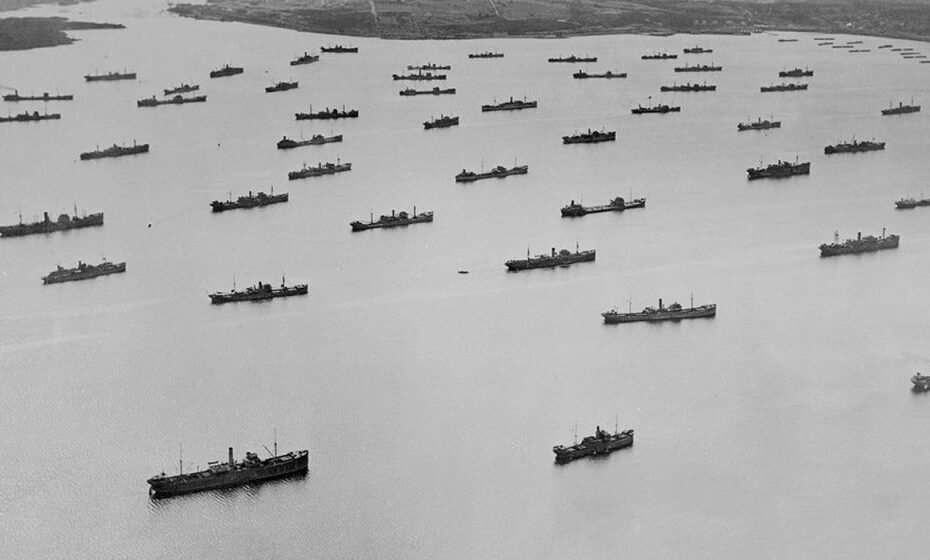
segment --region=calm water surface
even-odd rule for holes
[[[893,100],[927,102],[930,67],[874,47],[887,42],[928,51],[924,44],[862,37],[871,54],[818,47],[810,34],[779,44],[774,36],[583,37],[563,40],[393,41],[350,39],[169,16],[160,2],[102,0],[91,4],[23,11],[125,23],[126,31],[83,31],[75,46],[0,54],[0,84],[28,91],[74,93],[75,102],[51,104],[61,121],[4,125],[0,131],[0,223],[78,208],[106,213],[105,227],[0,241],[0,445],[6,457],[0,495],[0,558],[617,558],[917,558],[930,544],[925,528],[930,398],[910,393],[908,376],[928,367],[930,210],[894,211],[894,199],[928,191],[927,112],[895,118],[878,115]],[[275,427],[281,450],[311,448],[310,474],[302,479],[156,502],[148,500],[146,477],[175,470],[182,441],[186,468],[271,445]],[[718,303],[717,319],[672,324],[603,326],[600,311],[689,300]],[[637,429],[636,448],[559,467],[550,447],[614,422]],[[310,283],[310,296],[257,304],[210,306],[206,293],[278,278]],[[454,66],[444,87],[457,87],[456,96],[403,98],[390,75],[427,60]],[[816,247],[834,235],[878,234],[883,227],[902,236],[900,250],[821,261]],[[507,275],[504,260],[577,244],[598,250],[597,263]],[[39,278],[55,267],[103,257],[128,262],[127,274],[78,283],[43,287]],[[437,213],[431,225],[351,234],[349,221],[414,206]],[[290,194],[289,204],[213,216],[209,201],[273,186]],[[629,194],[648,198],[647,209],[561,220],[558,209],[572,199],[595,205]],[[795,156],[812,163],[812,175],[783,181],[745,181],[746,167]],[[200,83],[206,104],[137,109],[135,101],[182,82]],[[628,71],[627,80],[572,80],[576,66],[546,63],[547,57],[572,54],[599,56],[591,71]],[[456,186],[455,172],[517,162],[531,167],[527,176]],[[758,89],[795,65],[816,70],[807,92],[762,95]],[[79,152],[132,139],[152,144],[148,155],[81,163]],[[286,171],[338,158],[354,164],[350,174],[287,182]],[[823,146],[852,138],[886,140],[884,152],[824,157]],[[359,55],[325,55],[317,65],[289,67],[295,55],[337,42],[359,45]],[[361,110],[361,119],[295,122],[293,112],[343,105]],[[618,130],[617,142],[563,147],[560,136],[589,128]],[[344,134],[344,143],[279,151],[273,145],[282,136],[306,136]],[[512,96],[539,99],[537,110],[481,114],[479,105]],[[628,109],[649,98],[682,104],[681,114],[632,116]],[[697,43],[715,52],[671,61],[641,61],[647,51],[677,51]],[[658,94],[659,85],[708,80],[717,93]],[[784,123],[778,131],[736,133],[737,122],[771,115]],[[138,81],[86,84],[83,73],[136,70]],[[721,74],[675,74],[671,68],[686,61],[722,64]],[[424,132],[421,122],[441,113],[461,115],[460,127]],[[242,76],[210,81],[206,73],[227,62],[246,67]],[[298,90],[265,95],[263,87],[287,78],[301,81]],[[504,60],[468,60],[467,52],[505,51]],[[43,104],[6,104],[1,110],[43,109]]]

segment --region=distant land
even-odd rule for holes
[[[22,18],[0,18],[0,51],[20,50],[69,44],[77,40],[69,36],[65,31],[70,30],[97,29],[120,29],[125,27],[119,24],[82,22],[71,21],[61,17],[26,17]]]
[[[10,0],[0,0],[0,11],[9,11],[16,10],[40,4],[47,4],[70,5],[76,4],[80,2],[87,2],[93,0]]]
[[[323,33],[401,39],[453,39],[491,37],[557,37],[591,34],[649,34],[704,33],[740,34],[769,31],[801,31],[870,35],[930,41],[930,2],[926,0],[810,0],[806,1],[702,0],[265,0],[207,0],[206,4],[177,4],[168,9],[174,13],[200,19],[241,22]]]

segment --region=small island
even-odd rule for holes
[[[688,0],[636,0],[608,3],[591,0],[541,0],[530,4],[480,0],[464,0],[453,2],[429,0],[268,0],[260,3],[249,0],[208,0],[202,4],[178,4],[168,8],[171,12],[191,18],[251,23],[313,32],[398,39],[458,39],[484,37],[557,37],[598,34],[644,34],[665,35],[679,33],[743,34],[775,30],[831,32],[930,40],[930,5],[925,3],[864,0],[852,3],[841,0],[824,0],[816,2],[737,0],[722,2],[695,2]]]

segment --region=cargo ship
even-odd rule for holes
[[[125,272],[126,268],[125,262],[115,264],[104,259],[99,265],[92,265],[79,261],[77,267],[68,269],[58,266],[56,270],[41,278],[44,284],[62,283],[64,282],[84,280],[106,275]]]
[[[913,385],[912,389],[916,392],[925,392],[930,390],[930,376],[923,376],[918,372],[910,378]]]
[[[707,85],[706,82],[703,84],[690,84],[690,82],[683,85],[673,84],[673,86],[660,86],[660,92],[693,92],[712,91],[716,91],[716,85]]]
[[[93,75],[85,75],[84,78],[86,82],[107,81],[130,80],[135,80],[137,76],[135,72],[108,72],[107,74]]]
[[[824,148],[824,153],[828,155],[840,153],[852,153],[868,151],[885,150],[885,142],[865,141],[858,141],[854,139],[850,142],[842,142],[835,145],[829,145]]]
[[[42,221],[27,224],[23,223],[21,215],[19,224],[4,226],[0,226],[0,236],[9,237],[48,233],[59,231],[95,226],[102,226],[104,216],[102,212],[88,215],[78,216],[76,211],[73,217],[62,213],[56,221],[51,221],[47,212],[43,212],[44,217]]]
[[[713,51],[712,49],[708,49],[698,46],[694,46],[696,47],[682,49],[685,54],[701,54],[712,53]]]
[[[200,90],[200,86],[198,85],[183,84],[183,83],[176,87],[168,89],[164,89],[164,96],[174,95],[179,94],[187,93]]]
[[[393,74],[392,76],[393,80],[407,80],[420,81],[443,80],[447,80],[447,75],[443,74],[435,74],[431,72],[417,71],[416,73],[403,75]]]
[[[738,123],[737,127],[738,131],[755,130],[762,130],[781,127],[781,121],[764,120],[760,117],[754,122]]]
[[[138,144],[134,141],[131,146],[121,146],[114,143],[111,147],[100,150],[99,148],[93,151],[79,154],[81,160],[87,160],[111,157],[118,157],[149,152],[149,144]]]
[[[493,52],[487,51],[488,52],[476,53],[472,53],[468,54],[468,58],[475,59],[504,58],[504,53]]]
[[[249,191],[247,196],[240,196],[234,201],[230,199],[226,201],[212,201],[210,204],[213,212],[222,212],[227,210],[252,208],[265,206],[278,203],[283,203],[288,201],[288,193],[273,194],[273,186],[269,195],[261,191],[253,195],[252,191]]]
[[[549,58],[548,61],[550,63],[592,63],[597,62],[598,58],[596,57],[579,57],[575,55],[572,55],[567,57],[557,57]]]
[[[918,105],[913,104],[913,100],[912,99],[911,104],[907,105],[903,104],[903,102],[899,102],[898,106],[896,107],[890,105],[888,109],[881,110],[881,115],[892,115],[905,114],[910,113],[919,112],[921,107]]]
[[[283,91],[294,89],[298,88],[298,82],[286,82],[282,81],[278,82],[271,86],[265,87],[265,92],[268,93]]]
[[[455,176],[455,182],[471,182],[484,179],[495,178],[503,178],[511,175],[528,174],[528,165],[518,166],[509,169],[499,165],[489,171],[478,173],[464,170]]]
[[[779,178],[788,177],[796,175],[808,175],[810,172],[810,162],[799,163],[797,162],[793,163],[786,161],[779,160],[765,167],[752,168],[747,169],[748,179],[752,180],[766,178]]]
[[[424,129],[443,128],[459,125],[459,116],[449,116],[441,115],[439,117],[423,123]]]
[[[808,84],[783,83],[781,84],[760,87],[760,92],[778,92],[793,91],[808,90]]]
[[[643,60],[660,60],[677,59],[679,55],[668,53],[656,53],[652,54],[642,55],[641,58]]]
[[[891,48],[894,46],[891,44],[883,44],[876,47],[879,49]]]
[[[614,212],[620,212],[628,209],[639,208],[645,208],[646,202],[646,198],[640,198],[632,200],[628,202],[621,197],[616,197],[606,205],[586,207],[572,200],[570,204],[561,208],[561,217],[581,217],[591,213]]]
[[[903,198],[895,202],[896,209],[911,209],[915,208],[919,206],[930,206],[930,198],[916,199],[910,197],[906,198]]]
[[[674,69],[675,72],[717,72],[722,71],[722,66],[715,66],[717,65],[700,65],[676,67]]]
[[[570,446],[557,445],[552,448],[557,463],[564,464],[583,457],[608,454],[616,450],[631,447],[634,442],[634,430],[616,431],[612,434],[597,426],[594,436],[585,436],[580,444],[576,442]]]
[[[244,68],[240,67],[234,67],[228,64],[217,70],[214,70],[209,73],[210,78],[226,77],[235,75],[240,74],[244,72]]]
[[[14,89],[14,93],[3,95],[3,100],[8,102],[29,101],[42,101],[46,102],[51,101],[69,101],[74,99],[74,96],[69,94],[65,95],[52,95],[46,92],[39,96],[27,96],[19,95],[17,90]]]
[[[294,140],[290,139],[285,136],[276,143],[278,149],[290,149],[303,146],[312,145],[320,145],[330,143],[342,142],[344,136],[340,135],[335,135],[330,137],[326,137],[317,133],[307,140]]]
[[[295,171],[288,172],[288,179],[290,180],[334,174],[351,170],[352,163],[341,163],[338,159],[336,163],[327,162],[325,163],[319,163],[314,167],[308,167],[305,163],[302,169]]]
[[[608,79],[627,78],[627,73],[623,72],[619,72],[607,71],[603,73],[596,74],[590,74],[580,70],[572,74],[574,79]]]
[[[778,74],[779,77],[784,78],[788,77],[792,78],[805,77],[811,77],[814,75],[814,71],[807,69],[796,68],[786,71],[780,71]]]
[[[320,55],[316,55],[305,52],[304,54],[300,56],[293,60],[291,60],[289,64],[292,66],[303,65],[318,62],[320,59]]]
[[[596,256],[596,250],[591,250],[579,251],[576,244],[576,251],[574,252],[564,249],[557,252],[555,248],[551,248],[551,253],[547,255],[539,255],[531,257],[528,249],[526,259],[509,260],[504,263],[507,269],[514,272],[524,270],[542,268],[550,268],[559,266],[566,267],[574,263],[594,261]]]
[[[186,97],[179,94],[169,99],[161,100],[157,99],[154,95],[150,98],[143,99],[137,101],[137,107],[156,107],[162,105],[179,105],[189,103],[194,103],[205,102],[208,96],[204,95],[184,98]]]
[[[47,120],[57,120],[61,119],[61,114],[57,113],[48,114],[48,113],[41,114],[37,111],[31,112],[33,113],[26,112],[12,116],[0,117],[0,122],[29,122]]]
[[[635,322],[677,321],[685,319],[704,318],[711,318],[716,316],[716,304],[708,304],[695,307],[692,300],[690,308],[685,308],[676,302],[667,307],[663,306],[661,297],[658,303],[658,308],[646,307],[642,312],[631,312],[623,313],[616,309],[601,313],[605,324],[613,324]]]
[[[413,71],[415,70],[420,71],[451,70],[451,65],[441,65],[433,63],[428,63],[420,65],[408,65],[407,70]]]
[[[411,215],[404,211],[395,214],[393,209],[390,215],[381,215],[378,221],[374,220],[372,215],[369,222],[354,221],[350,223],[351,228],[353,232],[379,228],[387,228],[405,226],[416,223],[433,222],[433,212],[430,211],[417,214],[415,206]]]
[[[831,244],[821,244],[819,247],[821,253],[821,257],[828,257],[846,254],[857,254],[867,252],[873,252],[888,249],[896,249],[899,245],[899,236],[894,234],[886,236],[884,227],[881,237],[869,236],[863,237],[860,231],[855,239],[848,239],[843,242],[839,242],[839,235],[837,231],[834,236],[834,242]]]
[[[456,94],[456,89],[452,88],[442,89],[438,87],[434,87],[429,90],[418,90],[411,88],[407,88],[399,92],[400,96],[435,95],[452,94]]]
[[[350,47],[339,45],[328,47],[321,47],[321,52],[326,53],[358,53],[359,51],[358,47]]]
[[[312,105],[310,113],[295,113],[296,120],[328,120],[344,118],[357,118],[360,112],[356,109],[346,110],[344,106],[341,110],[325,108],[324,111],[312,112]]]
[[[526,97],[522,100],[515,100],[511,96],[509,100],[498,104],[486,104],[481,106],[481,112],[500,111],[519,110],[529,108],[537,108],[537,101],[526,101]]]
[[[670,106],[666,104],[660,104],[652,106],[642,106],[641,103],[638,107],[631,109],[631,114],[641,114],[658,113],[662,114],[672,112],[680,112],[681,108],[680,106]]]
[[[292,476],[306,475],[308,468],[308,450],[302,450],[281,455],[277,455],[277,445],[273,457],[262,460],[255,453],[247,452],[244,460],[239,462],[234,461],[232,446],[229,450],[229,457],[226,463],[209,462],[206,470],[185,474],[169,476],[163,472],[148,479],[150,498],[158,499],[198,492],[258,484],[267,481]]]
[[[282,285],[278,288],[274,288],[271,284],[259,282],[254,286],[248,287],[245,290],[239,291],[234,286],[232,291],[228,292],[217,292],[208,295],[212,304],[221,304],[230,302],[247,301],[259,301],[282,297],[286,297],[300,295],[306,295],[308,292],[308,284],[299,284],[291,286],[287,286],[282,276]]]
[[[563,144],[588,143],[596,143],[616,140],[616,131],[611,131],[607,132],[588,129],[587,133],[583,133],[567,136],[562,136]]]

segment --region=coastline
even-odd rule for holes
[[[868,36],[930,42],[930,5],[885,3],[874,0],[856,3],[802,4],[781,2],[767,4],[744,0],[723,3],[697,4],[680,0],[646,0],[625,7],[624,12],[607,10],[584,1],[551,0],[544,13],[527,14],[505,8],[492,12],[443,7],[430,0],[416,0],[405,4],[403,13],[390,2],[360,2],[351,0],[336,7],[299,7],[291,0],[271,0],[259,6],[245,0],[210,0],[205,4],[175,4],[167,10],[182,17],[205,20],[235,22],[349,37],[373,37],[398,40],[415,40],[505,38],[538,38],[553,39],[580,36],[627,34],[647,35],[706,34],[742,35],[770,32],[805,32]]]
[[[72,21],[65,18],[57,17],[14,17],[0,18],[0,51],[26,50],[36,48],[51,47],[71,44],[78,41],[65,32],[71,30],[124,29],[123,25],[119,24]]]

